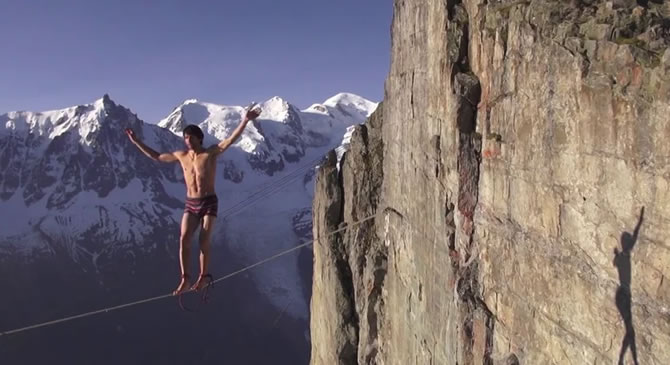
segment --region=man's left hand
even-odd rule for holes
[[[251,108],[246,112],[245,119],[246,119],[251,121],[256,119],[261,113],[262,112],[260,108],[256,106],[255,106]]]

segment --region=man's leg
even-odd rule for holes
[[[197,216],[185,212],[183,216],[181,224],[180,245],[180,264],[182,276],[182,280],[178,287],[173,293],[176,295],[188,289],[189,282],[188,278],[189,274],[189,264],[191,241],[192,235],[198,225],[198,220]]]
[[[215,219],[216,217],[212,215],[205,215],[203,218],[199,238],[200,260],[200,275],[197,282],[193,287],[194,289],[198,290],[204,287],[207,283],[203,276],[209,274],[209,255],[211,239],[213,231]]]

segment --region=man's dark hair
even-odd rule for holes
[[[202,143],[204,136],[203,132],[202,131],[198,126],[194,125],[189,125],[184,128],[183,133],[184,136],[188,135],[197,137],[200,141]]]

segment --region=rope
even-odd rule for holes
[[[301,166],[279,179],[263,185],[261,189],[253,194],[223,211],[222,214],[224,218],[234,214],[236,210],[241,210],[253,204],[259,200],[270,195],[285,186],[299,177],[302,177],[301,173],[317,165],[323,158],[327,154],[323,154]],[[9,335],[33,329],[60,323],[97,314],[109,312],[115,310],[159,300],[175,296],[171,293],[129,303],[72,316],[16,329],[8,331],[0,332],[0,336]],[[207,287],[217,282],[224,280],[279,257],[301,248],[312,244],[316,240],[312,240],[305,243],[282,252],[210,282]],[[366,220],[370,219],[375,216],[371,216],[354,223],[351,226],[359,224]],[[341,231],[341,228],[329,233],[326,237]],[[194,290],[190,289],[181,294],[187,293]]]
[[[140,300],[120,305],[97,310],[76,315],[37,324],[2,332],[0,332],[0,336],[10,335],[38,328],[52,325],[90,316],[103,313],[107,313],[116,310],[159,300],[175,296],[171,293],[150,298]],[[214,280],[208,285],[225,280],[246,271],[306,246],[313,244],[319,238],[317,238],[286,250],[262,260]],[[351,223],[325,234],[324,238],[361,224],[366,221],[371,220],[383,212],[378,212],[362,219]],[[189,290],[183,293],[185,293],[193,290]]]
[[[150,302],[162,299],[172,296],[172,294],[168,294],[155,297],[115,306],[81,314],[50,321],[25,327],[3,332],[0,332],[0,336],[9,335],[20,332],[64,322],[97,314],[110,312],[111,311],[128,307],[136,305]]]
[[[329,152],[328,153],[322,154],[303,165],[302,165],[279,179],[263,184],[260,189],[242,200],[223,210],[219,213],[224,219],[244,209],[262,199],[273,194],[282,188],[287,186],[291,182],[296,180],[296,179],[304,177],[303,173],[319,164],[322,160]],[[338,143],[328,148],[328,152],[337,147]]]
[[[254,203],[259,200],[270,195],[275,191],[277,187],[284,187],[290,182],[303,177],[302,173],[307,171],[317,165],[323,157],[321,154],[318,158],[311,161],[307,164],[300,167],[286,175],[278,179],[264,185],[259,190],[240,201],[227,208],[220,213],[224,218],[235,213],[239,208],[243,208]]]

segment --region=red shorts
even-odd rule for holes
[[[185,213],[191,213],[196,215],[200,217],[207,215],[217,216],[218,206],[218,199],[215,193],[201,198],[186,198],[185,203]]]

